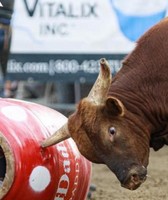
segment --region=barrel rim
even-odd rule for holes
[[[1,131],[0,133],[0,147],[2,148],[6,161],[6,171],[5,176],[3,180],[2,185],[0,187],[0,199],[1,199],[7,194],[10,189],[12,185],[14,180],[15,170],[15,165],[14,154],[9,144],[6,139],[2,133]]]

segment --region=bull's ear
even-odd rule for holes
[[[124,111],[125,109],[123,104],[120,100],[115,97],[108,97],[106,100],[105,104],[106,106],[107,111],[111,114],[115,116],[124,116],[125,111]]]

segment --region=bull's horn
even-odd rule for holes
[[[88,99],[91,101],[95,102],[96,104],[100,104],[104,102],[106,96],[112,79],[112,77],[109,64],[108,63],[105,58],[103,58],[100,60],[100,64],[101,68],[98,76],[96,81],[93,86],[88,96]]]
[[[67,139],[71,137],[68,130],[68,125],[67,123],[64,125],[52,135],[44,141],[42,142],[41,146],[44,148],[50,146],[51,146]]]

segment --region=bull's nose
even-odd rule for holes
[[[126,179],[122,185],[124,187],[131,190],[135,190],[136,189],[146,180],[147,176],[147,172],[146,168],[142,166],[143,167],[136,167],[138,166],[135,167],[130,170]]]
[[[134,178],[136,179],[137,176],[140,180],[143,180],[145,176],[146,179],[147,173],[147,169],[143,166],[141,167],[136,167],[130,170],[129,175]]]

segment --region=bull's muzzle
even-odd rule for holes
[[[136,189],[146,180],[147,176],[147,169],[143,166],[141,167],[137,167],[137,166],[133,168],[129,171],[129,172],[126,178],[121,184],[121,186],[130,190],[134,190]]]

